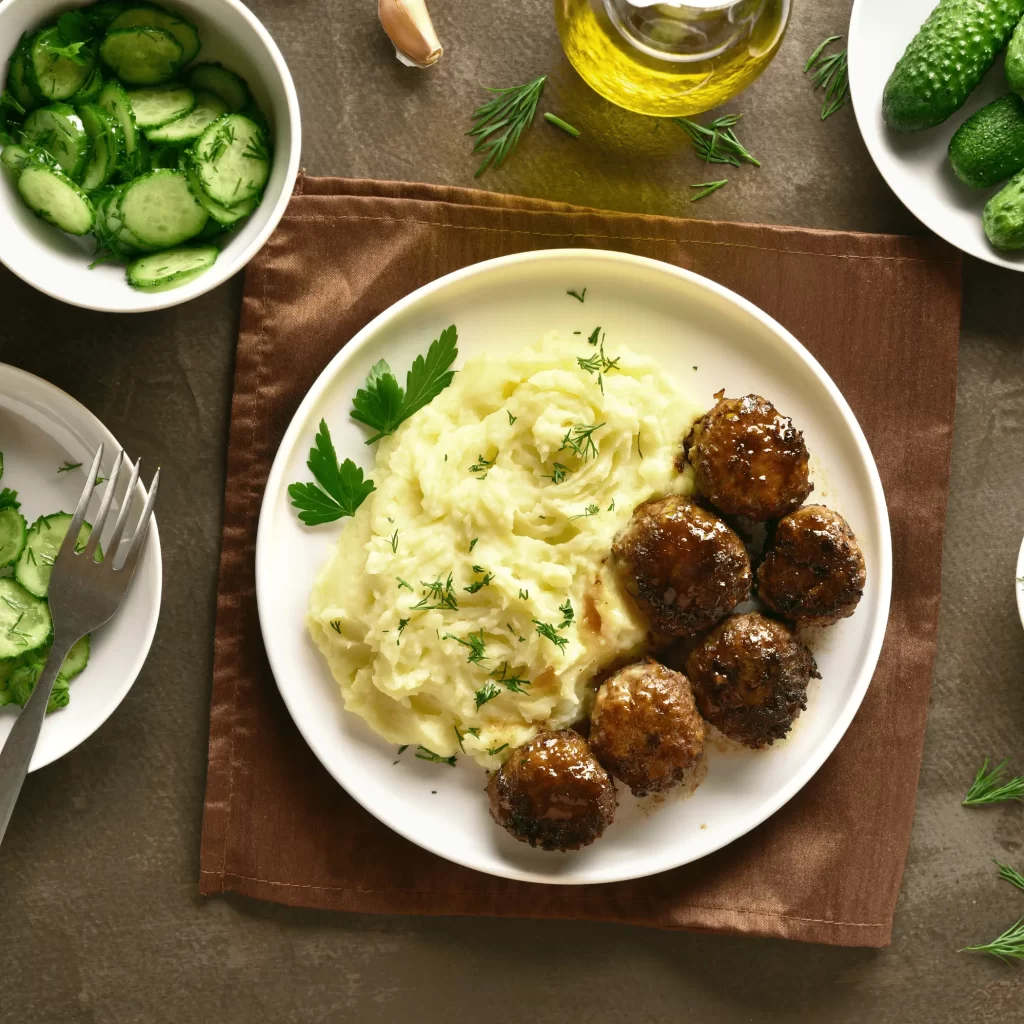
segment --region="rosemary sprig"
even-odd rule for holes
[[[474,176],[479,177],[488,167],[499,168],[515,149],[524,129],[532,124],[538,101],[547,79],[547,75],[542,75],[523,85],[500,89],[487,88],[494,95],[493,99],[473,111],[473,128],[466,134],[477,139],[472,152],[484,154],[484,158]]]
[[[1021,918],[1018,922],[990,943],[965,947],[959,951],[973,951],[987,953],[998,958],[1008,964],[1011,959],[1024,960],[1024,918]]]
[[[977,806],[1012,800],[1024,801],[1024,776],[1007,778],[1006,767],[1008,760],[1004,760],[989,772],[989,759],[986,757],[963,801],[963,806]]]
[[[579,138],[581,134],[579,130],[551,112],[546,112],[543,116],[548,123],[559,128],[574,138]]]
[[[995,862],[999,870],[999,878],[1024,891],[1024,876],[1013,868],[996,861]]]
[[[738,168],[744,161],[760,168],[760,163],[739,141],[733,129],[743,115],[726,114],[716,118],[707,126],[703,126],[690,119],[678,117],[672,119],[687,133],[696,152],[707,163],[727,164]]]
[[[823,121],[839,110],[848,100],[849,90],[847,49],[844,48],[827,55],[823,52],[831,44],[842,38],[838,34],[827,38],[817,47],[804,66],[804,73],[812,73],[811,83],[814,90],[821,88],[824,92],[821,120]]]
[[[688,187],[702,190],[691,196],[690,201],[695,202],[714,192],[728,184],[728,179],[722,179],[716,181],[692,184]]]

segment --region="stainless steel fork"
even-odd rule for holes
[[[124,558],[118,563],[119,551],[139,478],[139,463],[133,465],[129,483],[102,561],[97,562],[94,557],[109,514],[125,454],[120,451],[109,477],[90,537],[80,553],[75,548],[95,486],[103,452],[102,444],[96,453],[77,509],[52,568],[49,587],[49,604],[55,632],[49,657],[30,697],[16,721],[0,753],[0,842],[4,835],[26,775],[39,736],[52,686],[69,650],[79,639],[103,625],[114,615],[127,593],[146,538],[159,483],[159,468],[153,478],[148,497]]]

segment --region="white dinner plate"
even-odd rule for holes
[[[259,524],[255,570],[260,621],[271,666],[288,709],[309,745],[338,782],[373,815],[410,840],[452,861],[499,876],[550,883],[607,882],[652,874],[700,858],[742,835],[776,811],[808,781],[844,734],[870,683],[882,642],[889,609],[891,566],[889,525],[880,480],[864,436],[842,395],[815,360],[789,333],[756,307],[710,280],[653,260],[600,250],[555,250],[508,256],[466,268],[419,289],[374,319],[333,359],[310,390],[288,428],[270,473]],[[805,431],[819,498],[843,511],[860,539],[869,571],[866,592],[856,614],[811,642],[825,681],[811,684],[808,708],[786,741],[762,752],[708,750],[706,778],[690,798],[668,800],[657,809],[633,799],[621,786],[615,822],[596,844],[572,854],[544,853],[514,840],[489,819],[483,770],[464,757],[454,768],[401,757],[356,715],[344,712],[338,687],[307,632],[305,620],[310,588],[344,524],[307,528],[299,522],[286,494],[289,483],[310,478],[305,462],[320,418],[326,418],[340,456],[373,468],[365,430],[348,417],[353,395],[376,360],[386,357],[401,377],[412,360],[451,322],[459,329],[459,365],[473,354],[513,352],[555,328],[568,335],[601,324],[609,339],[657,360],[708,406],[722,386],[731,396],[757,391],[773,401]],[[584,306],[565,293],[586,286]]]
[[[1016,569],[1015,583],[1017,606],[1022,625],[1024,625],[1024,542],[1022,542],[1018,558]]]
[[[951,136],[969,115],[1007,91],[1001,57],[961,110],[934,129],[909,133],[892,132],[885,124],[881,110],[884,86],[906,47],[936,5],[938,0],[855,0],[847,41],[850,90],[860,132],[877,168],[903,204],[933,232],[961,250],[989,263],[1024,271],[1024,254],[1002,253],[990,246],[981,224],[984,204],[1001,186],[985,189],[971,188],[958,180],[946,158]]]
[[[22,513],[30,524],[40,516],[59,511],[74,512],[85,483],[85,475],[100,442],[106,446],[100,475],[107,476],[120,446],[106,427],[80,403],[45,380],[0,362],[0,449],[4,456],[4,472],[0,485],[17,491]],[[156,628],[161,599],[162,579],[159,533],[154,517],[128,596],[114,618],[92,636],[90,660],[84,672],[70,683],[70,704],[46,716],[29,771],[43,767],[70,751],[96,731],[115,710],[133,684],[147,656]],[[0,748],[5,741],[20,709],[12,704],[0,708]],[[137,487],[134,507],[136,518],[143,508],[147,493],[141,483]],[[124,466],[115,507],[122,503],[129,473]],[[96,488],[89,517],[97,510],[104,488]],[[81,462],[82,467],[59,473],[62,466]],[[149,479],[156,467],[143,468],[142,477]],[[135,520],[130,518],[127,530],[129,537]],[[112,529],[114,516],[110,516],[108,529]]]

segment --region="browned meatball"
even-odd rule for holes
[[[744,516],[756,522],[779,518],[794,510],[804,502],[813,489],[808,477],[808,455],[801,432],[767,400],[757,395],[727,400],[719,391],[717,404],[694,425],[684,444],[684,452],[694,468],[698,492],[724,514]]]
[[[752,580],[750,559],[741,539],[718,517],[684,497],[676,495],[644,502],[635,509],[632,519],[612,547],[616,568],[625,588],[632,595],[657,632],[679,636],[691,635],[710,627],[750,595]]]
[[[797,627],[830,625],[853,613],[863,593],[866,577],[864,558],[854,534],[843,517],[836,512],[821,505],[808,505],[781,519],[775,527],[766,556],[758,571],[759,594],[767,606]]]
[[[600,837],[613,820],[616,804],[614,787],[610,777],[594,757],[586,740],[572,729],[558,732],[543,732],[514,751],[502,767],[489,781],[487,789],[492,818],[515,838],[546,850],[574,850],[590,844]]]
[[[597,694],[591,720],[590,742],[595,756],[612,775],[627,785],[636,796],[668,790],[680,782],[685,772],[699,760],[703,751],[705,727],[696,707],[689,682],[685,676],[669,669],[652,659],[646,658],[624,667],[604,682]]]
[[[731,616],[710,633],[688,658],[687,670],[701,715],[728,737],[753,748],[760,748],[786,736],[795,719],[806,706],[806,690],[809,678],[818,676],[813,656],[785,625],[756,612]]]

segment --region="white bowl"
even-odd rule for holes
[[[989,263],[1024,272],[1024,252],[1000,252],[989,243],[982,226],[982,211],[987,200],[1003,186],[986,189],[971,188],[958,180],[946,160],[950,137],[970,114],[1007,91],[1001,56],[962,108],[934,129],[908,133],[893,132],[886,126],[882,113],[882,97],[886,82],[906,47],[936,5],[936,0],[855,0],[848,37],[850,91],[860,132],[876,167],[902,203],[928,228],[962,251]]]
[[[1017,564],[1015,578],[1015,582],[1017,605],[1022,624],[1024,624],[1024,542],[1022,542]]]
[[[199,59],[219,61],[245,78],[256,101],[268,119],[273,130],[274,162],[263,202],[243,226],[227,241],[215,265],[200,277],[176,289],[158,293],[140,292],[128,286],[123,265],[109,262],[88,270],[94,246],[92,237],[74,238],[39,220],[23,205],[7,173],[0,184],[0,261],[23,280],[44,293],[72,305],[109,312],[141,312],[165,308],[186,302],[217,287],[244,267],[267,240],[285,212],[298,171],[301,143],[300,113],[294,83],[280,51],[264,27],[239,0],[171,0],[166,6],[196,24],[203,44]],[[80,5],[52,0],[5,0],[0,5],[0,64],[6,76],[6,62],[22,33],[55,20],[61,11]]]

